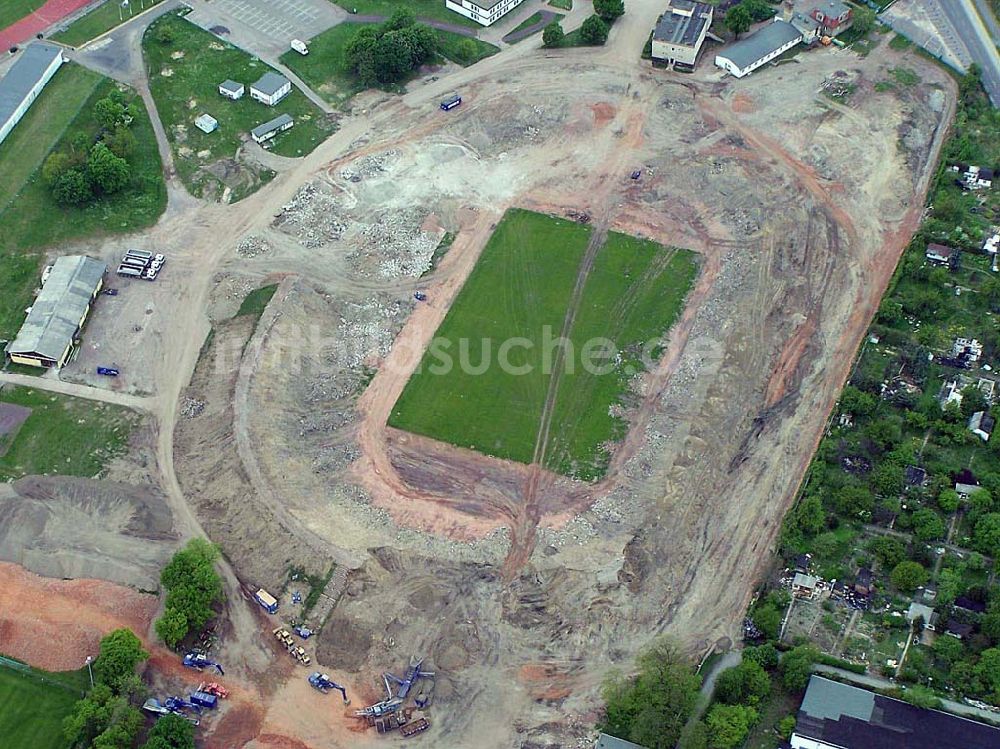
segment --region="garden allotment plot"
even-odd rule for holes
[[[598,479],[607,469],[610,444],[623,436],[628,426],[617,404],[627,405],[631,378],[643,371],[643,347],[666,334],[678,316],[697,270],[693,254],[612,232],[586,263],[593,230],[572,222],[522,210],[510,210],[499,225],[394,408],[388,425],[497,457],[528,464],[536,461],[540,431],[547,433],[543,463],[552,470],[581,479]],[[568,318],[571,322],[565,342],[558,341]],[[580,279],[583,293],[573,294]],[[660,346],[648,346],[655,357]],[[614,342],[613,351],[602,339]]]

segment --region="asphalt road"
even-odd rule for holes
[[[982,68],[984,85],[994,105],[1000,108],[1000,57],[987,29],[976,10],[973,0],[934,0],[959,34],[976,63]]]
[[[996,44],[1000,44],[1000,23],[994,15],[990,7],[989,0],[975,0],[975,4],[980,16],[986,25],[993,40]]]

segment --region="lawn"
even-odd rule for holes
[[[412,10],[418,19],[429,19],[444,22],[477,30],[483,27],[479,23],[446,8],[444,0],[331,0],[349,12],[361,15],[375,15],[389,17],[396,10],[402,7]]]
[[[3,0],[0,4],[0,29],[4,29],[32,13],[44,5],[47,0]]]
[[[251,129],[283,113],[291,115],[295,121],[294,127],[269,142],[274,153],[292,157],[308,154],[332,132],[334,127],[321,111],[296,88],[276,106],[270,107],[251,99],[248,91],[238,102],[227,99],[218,94],[218,86],[225,78],[242,82],[247,88],[272,68],[172,12],[156,20],[145,33],[142,44],[145,61],[150,72],[151,90],[172,146],[178,172],[187,188],[196,196],[203,196],[208,188],[221,189],[223,180],[209,169],[235,157],[244,144]],[[219,121],[219,129],[209,135],[195,128],[194,120],[203,113],[208,113]]]
[[[251,291],[244,299],[235,316],[252,315],[258,318],[262,315],[264,310],[276,291],[277,289],[277,284],[272,284]]]
[[[334,106],[340,106],[364,88],[347,65],[344,54],[346,45],[360,29],[376,25],[345,23],[334,27],[312,38],[309,43],[310,55],[304,56],[291,50],[281,56],[280,61],[295,73],[314,91]],[[499,48],[491,44],[453,32],[434,30],[437,38],[439,55],[463,66],[471,65],[498,52]]]
[[[33,412],[22,425],[0,461],[0,480],[7,481],[34,474],[50,474],[92,477],[100,473],[108,461],[123,451],[132,428],[139,422],[139,417],[128,409],[55,394],[30,388],[6,386],[0,390],[0,402],[17,404],[31,408]]]
[[[573,0],[549,0],[549,5],[567,11],[571,11],[573,7]]]
[[[391,426],[522,463],[530,463],[558,349],[557,342],[591,233],[588,226],[514,209],[500,223],[389,418]],[[665,333],[677,318],[697,270],[691,252],[665,249],[654,243],[612,233],[595,257],[570,334],[556,395],[546,465],[556,471],[589,481],[604,474],[608,463],[607,443],[622,438],[627,422],[609,413],[615,404],[624,402],[632,375],[643,371],[643,345]],[[601,353],[599,338],[613,340],[615,350]],[[652,360],[660,353],[661,345],[650,346]]]
[[[0,666],[0,732],[4,746],[37,749],[60,749],[71,746],[62,735],[62,720],[69,714],[85,687],[78,672],[51,675],[32,669],[25,672]],[[88,678],[84,669],[82,679]]]
[[[527,18],[505,36],[505,41],[510,37],[540,22],[543,19],[542,12],[536,12]],[[549,23],[558,23],[564,17],[563,14],[556,14],[550,19]],[[517,40],[522,41],[530,37],[530,35]],[[545,27],[543,26],[536,31],[540,32]]]
[[[39,174],[42,163],[52,150],[66,150],[71,139],[81,133],[89,139],[97,138],[100,128],[92,113],[94,103],[111,92],[117,84],[74,64],[62,68],[0,148],[0,218],[0,320],[0,339],[13,337],[23,321],[23,313],[37,284],[41,259],[37,249],[68,240],[136,230],[153,225],[166,207],[166,190],[162,176],[162,168],[151,123],[144,107],[130,129],[137,140],[130,159],[134,184],[119,194],[105,197],[81,208],[59,206],[52,199]]]
[[[116,0],[106,0],[106,1],[72,23],[67,29],[52,36],[53,40],[72,46],[78,47],[98,37],[116,27],[121,23],[128,20],[143,10],[138,3],[130,3],[131,11],[122,9]],[[163,0],[143,0],[146,10]]]

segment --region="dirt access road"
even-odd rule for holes
[[[376,675],[419,651],[439,670],[432,730],[413,743],[431,746],[573,746],[588,740],[601,677],[610,665],[624,665],[651,636],[667,631],[695,651],[730,641],[858,344],[905,242],[913,231],[954,96],[950,80],[918,59],[880,48],[864,60],[841,50],[818,50],[737,83],[704,66],[694,77],[653,71],[636,57],[662,7],[647,0],[632,2],[604,49],[542,52],[529,41],[397,99],[363,98],[337,134],[259,193],[232,207],[173,200],[159,225],[136,239],[168,252],[175,296],[157,303],[170,322],[149,352],[134,360],[158,422],[156,453],[163,488],[180,531],[217,539],[242,577],[270,584],[290,565],[310,556],[359,560],[317,646],[318,660],[366,698],[378,696]],[[617,450],[607,479],[591,486],[554,478],[524,491],[532,470],[391,433],[384,418],[504,209],[515,205],[558,213],[585,209],[606,226],[697,251],[702,272],[657,370],[637,383],[629,434]],[[275,673],[263,618],[240,600],[234,569],[224,565],[231,600],[223,656],[236,684],[261,695],[261,708],[217,727],[225,746],[347,746],[371,740],[336,731],[298,730],[312,720],[296,697],[304,673]],[[257,347],[246,324],[218,324],[238,304],[229,291],[289,277]],[[455,243],[436,271],[420,280],[393,261],[420,253],[431,225],[458,232]],[[919,70],[924,82],[907,90],[875,91],[897,63]],[[856,92],[844,103],[821,94],[828,81],[850,81]],[[235,245],[246,236],[260,237],[269,250],[247,260]],[[437,112],[436,100],[456,88],[467,101],[451,114]],[[206,403],[202,415],[181,419],[181,404],[191,397]],[[432,301],[414,310],[411,294],[418,284]],[[217,327],[207,357],[198,357],[212,321]],[[118,242],[72,248],[112,254]],[[344,341],[363,344],[362,356],[342,354]],[[259,470],[249,472],[240,451],[253,450]],[[224,366],[211,357],[224,349],[238,355]],[[234,414],[241,377],[246,406]],[[645,178],[634,184],[626,174],[640,165]]]

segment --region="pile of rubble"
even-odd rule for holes
[[[384,212],[374,222],[361,228],[358,244],[348,257],[353,260],[360,259],[370,261],[361,263],[360,273],[367,274],[373,271],[378,278],[395,279],[405,277],[418,278],[430,270],[434,254],[439,242],[438,236],[421,231],[421,216],[414,210]]]
[[[386,171],[389,164],[397,159],[399,155],[397,150],[389,150],[379,154],[374,154],[360,158],[343,168],[340,172],[340,177],[345,180],[353,182],[359,182],[363,179],[374,177]]]
[[[407,310],[400,301],[384,302],[374,298],[357,305],[352,305],[346,315],[341,317],[337,338],[342,344],[342,349],[337,352],[340,366],[349,369],[360,369],[365,363],[374,359],[382,359],[388,354],[396,334],[401,325]]]
[[[249,235],[240,241],[237,245],[237,253],[239,257],[249,259],[269,252],[271,249],[270,245],[261,237],[254,235]]]
[[[206,405],[204,401],[188,397],[184,399],[181,405],[180,413],[183,418],[192,418],[198,416],[203,412]]]
[[[316,183],[309,183],[300,188],[288,203],[283,206],[281,212],[272,222],[272,226],[294,237],[307,249],[315,249],[336,240],[340,239],[347,227],[346,222],[340,212],[340,206],[335,197],[319,187]]]

